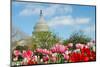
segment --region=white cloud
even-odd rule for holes
[[[65,25],[74,25],[87,24],[90,22],[90,18],[81,18],[77,17],[79,18],[74,18],[71,16],[56,16],[58,17],[54,17],[53,19],[50,20],[52,21],[48,21],[48,23],[50,26],[54,26]]]
[[[39,15],[41,8],[43,11],[44,16],[52,16],[58,14],[67,14],[72,12],[72,7],[67,5],[59,5],[55,4],[57,5],[52,4],[47,6],[44,6],[40,4],[36,4],[38,5],[29,5],[25,6],[25,7],[22,11],[21,10],[19,14],[22,16],[26,16],[35,15]]]
[[[21,11],[19,15],[22,16],[28,16],[39,13],[39,9],[26,8],[25,9]]]
[[[90,22],[90,18],[76,18],[75,21],[79,24],[86,24]]]

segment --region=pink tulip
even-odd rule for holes
[[[68,60],[69,59],[69,55],[65,54],[63,54],[65,60]]]
[[[21,54],[19,50],[14,50],[14,54],[15,56],[19,56]]]
[[[56,52],[56,48],[54,47],[50,49],[52,50],[51,51],[54,53]]]
[[[50,59],[51,61],[55,63],[57,60],[58,59],[54,56],[53,55]]]
[[[52,54],[52,52],[46,49],[43,49],[43,54]]]
[[[60,49],[59,47],[59,52],[62,53],[64,53],[66,49],[65,46],[61,45],[59,45]]]
[[[38,49],[37,47],[36,52],[42,53],[43,51],[43,49],[39,48]]]
[[[79,42],[77,45],[76,43],[76,48],[80,48],[81,46],[81,44]]]
[[[89,48],[89,46],[87,45],[83,46],[86,48]]]
[[[54,54],[56,52],[59,53],[64,53],[66,51],[66,47],[65,46],[60,44],[56,44],[55,46],[51,48],[51,50]]]
[[[76,43],[76,48],[78,49],[82,49],[83,48],[85,44],[82,44],[78,43],[77,45]]]
[[[41,49],[39,48],[35,50],[38,52],[44,54],[52,54],[52,52],[46,49]]]
[[[68,46],[69,48],[73,47],[73,43],[69,43]]]
[[[70,52],[71,51],[66,50],[65,53],[66,54],[68,55]]]
[[[92,42],[88,42],[87,45],[87,46],[92,47],[96,44]]]

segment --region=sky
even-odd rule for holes
[[[43,12],[43,16],[46,22],[50,28],[50,31],[54,32],[56,35],[63,39],[68,39],[73,32],[76,32],[80,30],[84,32],[84,34],[93,39],[95,39],[95,25],[96,21],[95,16],[95,6],[78,5],[64,4],[58,4],[48,3],[44,3],[28,2],[19,2],[13,1],[12,4],[12,25],[17,27],[24,32],[30,36],[31,36],[33,31],[34,31],[34,27],[35,25],[39,20],[40,14],[40,10],[44,11]]]

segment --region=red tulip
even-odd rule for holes
[[[49,57],[47,56],[43,56],[43,61],[45,62],[49,60]]]
[[[85,62],[89,61],[89,57],[85,57],[84,60]]]
[[[29,59],[27,60],[31,59],[31,58],[33,54],[34,53],[30,50],[26,50],[28,51],[23,51],[22,56],[23,57]]]
[[[29,60],[28,63],[28,65],[37,64],[37,62],[35,61]]]

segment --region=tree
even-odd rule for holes
[[[14,47],[15,49],[18,44],[17,43],[24,39],[26,39],[30,37],[31,36],[29,36],[18,27],[14,26],[15,25],[12,25],[11,36],[11,46],[13,51]]]
[[[33,39],[33,45],[36,47],[49,49],[56,43],[59,41],[59,40],[56,35],[52,34],[53,33],[48,31],[44,32],[43,31],[39,32],[33,32],[33,37],[32,35]]]
[[[21,40],[25,38],[29,37],[28,34],[27,34],[24,32],[19,28],[15,26],[12,26],[11,36],[12,40],[12,41],[16,41]]]
[[[83,35],[85,34],[81,31],[77,32],[74,32],[70,37],[68,40],[63,40],[65,41],[63,42],[65,46],[66,45],[69,43],[73,43],[74,45],[73,49],[74,47],[75,49],[75,44],[79,43],[86,44],[86,43],[91,41],[91,38],[87,37],[89,36]]]
[[[16,46],[15,50],[18,50],[23,51],[24,50],[28,50],[28,47],[26,46]]]

